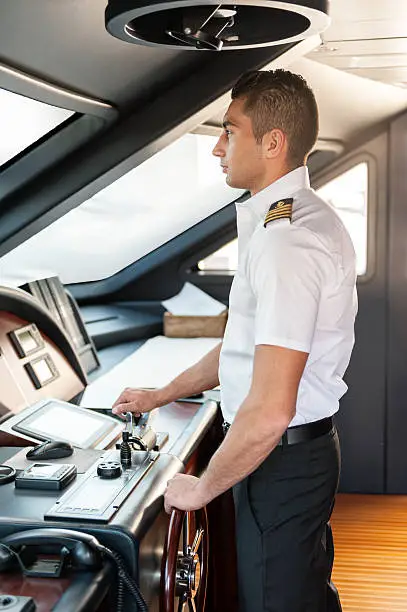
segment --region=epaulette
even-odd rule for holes
[[[287,218],[291,221],[292,213],[292,208],[293,198],[286,198],[277,201],[271,205],[265,217],[264,222],[264,228],[269,223],[275,220]]]

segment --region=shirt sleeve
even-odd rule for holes
[[[260,235],[255,236],[249,252],[247,274],[256,300],[255,321],[255,344],[275,345],[310,353],[317,320],[323,285],[326,277],[326,263],[329,256],[315,235],[306,229],[282,223],[278,226],[267,228]]]

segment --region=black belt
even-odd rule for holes
[[[333,429],[334,425],[332,417],[327,417],[327,418],[302,425],[294,426],[287,429],[278,443],[277,446],[291,445],[312,440],[326,434],[330,433]],[[230,427],[230,423],[223,421],[223,432],[225,436]]]

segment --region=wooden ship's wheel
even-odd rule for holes
[[[204,612],[206,595],[208,564],[208,523],[206,509],[204,508],[193,512],[187,512],[175,510],[172,513],[164,549],[161,578],[160,599],[160,612]]]

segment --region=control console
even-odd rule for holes
[[[69,519],[84,521],[107,523],[117,511],[124,501],[132,492],[140,481],[148,471],[158,457],[158,453],[139,451],[132,453],[131,464],[123,469],[120,460],[120,452],[116,450],[110,450],[103,454],[102,458],[87,471],[82,479],[76,483],[63,495],[56,502],[46,513],[44,519],[49,520],[64,520]]]

